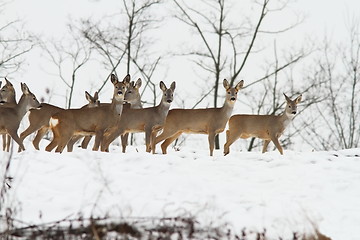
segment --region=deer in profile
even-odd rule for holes
[[[0,91],[0,95],[1,107],[12,107],[16,106],[17,102],[16,101],[16,95],[15,90],[11,82],[6,78],[5,77],[6,84],[2,87]],[[2,135],[3,143],[3,151],[5,151],[9,152],[10,149],[11,137],[12,136],[5,134]]]
[[[128,133],[145,132],[145,137],[146,151],[149,152],[151,151],[151,138],[153,130],[158,128],[164,124],[167,115],[171,104],[173,100],[173,96],[176,85],[174,81],[168,89],[162,80],[160,83],[160,88],[163,93],[161,101],[157,106],[148,108],[136,109],[128,108],[118,124],[107,131],[104,135],[104,139],[100,149],[103,151],[107,151],[110,144],[116,137]]]
[[[229,129],[226,133],[226,142],[224,146],[224,155],[229,154],[230,150],[230,145],[234,142],[239,138],[245,139],[250,137],[254,137],[259,138],[264,140],[264,144],[263,146],[262,153],[266,153],[268,145],[271,140],[275,145],[282,156],[283,154],[283,150],[280,144],[278,139],[283,133],[288,124],[292,121],[297,112],[297,104],[301,101],[302,95],[298,96],[295,100],[292,100],[284,94],[286,100],[286,104],[284,112],[280,115],[244,115],[244,114],[232,116],[229,121]]]
[[[20,135],[20,139],[23,141],[25,138],[37,130],[37,134],[32,142],[35,148],[35,149],[39,150],[39,146],[40,142],[45,135],[50,129],[49,122],[51,116],[60,111],[65,109],[46,103],[42,103],[42,108],[38,109],[34,109],[30,110],[29,119],[29,124],[28,128],[23,131]],[[100,105],[98,98],[98,94],[96,91],[93,98],[87,91],[85,91],[85,96],[89,103],[82,107],[84,108],[87,107],[91,108],[92,107],[96,107]]]
[[[122,119],[127,113],[128,109],[140,109],[142,108],[141,97],[139,90],[141,86],[142,82],[143,81],[139,78],[136,82],[132,81],[131,81],[129,86],[126,91],[125,95],[126,103],[124,106],[122,114]],[[121,138],[122,148],[122,152],[125,153],[128,142],[128,139],[129,133],[120,136]],[[86,149],[90,140],[92,136],[86,136],[82,142],[80,146],[84,149]]]
[[[104,131],[114,125],[120,119],[123,107],[124,95],[130,79],[129,74],[125,77],[123,82],[119,82],[116,76],[112,73],[111,77],[111,81],[114,87],[113,97],[111,104],[101,106],[93,108],[71,109],[63,110],[53,115],[50,119],[49,123],[54,137],[50,144],[46,147],[46,151],[51,151],[56,147],[57,147],[55,151],[61,153],[68,142],[73,136],[78,134],[83,135],[90,135],[95,133],[95,143],[93,148],[94,152],[98,149],[102,140]]]
[[[208,134],[208,139],[210,152],[210,156],[213,156],[213,152],[215,143],[215,136],[220,133],[223,132],[227,122],[231,115],[237,96],[238,91],[243,87],[244,81],[242,80],[234,87],[230,87],[228,81],[224,78],[223,85],[226,91],[226,96],[224,104],[221,108],[191,109],[174,109],[170,110],[167,117],[161,134],[153,140],[152,152],[155,153],[155,145],[164,140],[161,146],[163,155],[167,153],[167,147],[183,133],[191,133]]]
[[[25,83],[21,83],[21,89],[23,93],[18,103],[16,106],[10,107],[0,107],[0,133],[4,134],[5,133],[10,135],[19,146],[19,151],[25,150],[24,146],[21,139],[19,137],[17,132],[21,121],[23,117],[29,109],[36,108],[40,108],[41,106],[34,94],[30,92],[30,91]]]

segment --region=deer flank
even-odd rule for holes
[[[285,129],[297,113],[297,106],[303,96],[299,96],[293,101],[284,94],[286,101],[286,106],[284,111],[281,115],[275,116],[277,115],[235,115],[230,118],[229,123],[229,129],[226,133],[226,142],[224,146],[224,155],[227,155],[230,151],[230,145],[238,139],[241,138],[245,139],[250,137],[254,137],[259,138],[264,140],[264,143],[262,153],[266,152],[268,145],[271,141],[274,143],[280,154],[283,154],[283,150],[280,144],[278,139],[283,133]]]
[[[155,152],[155,145],[164,140],[161,146],[163,154],[167,154],[167,147],[183,133],[194,133],[207,134],[209,143],[210,152],[210,156],[212,156],[215,142],[215,136],[221,132],[223,132],[227,122],[232,112],[237,96],[238,91],[243,87],[244,81],[240,81],[235,87],[231,87],[226,79],[224,79],[223,84],[226,91],[226,98],[224,104],[221,108],[193,109],[176,109],[170,110],[165,122],[162,133],[154,139],[154,144],[152,148],[154,154]]]

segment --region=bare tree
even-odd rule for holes
[[[87,46],[87,42],[85,41],[79,36],[77,31],[70,25],[68,25],[69,35],[72,39],[63,39],[63,41],[58,42],[54,41],[44,42],[41,45],[46,54],[50,61],[57,68],[57,73],[50,73],[58,77],[66,85],[69,91],[67,95],[66,104],[67,108],[71,107],[74,89],[77,78],[78,71],[87,63],[89,62],[91,55],[91,49]]]
[[[323,82],[322,86],[317,89],[317,93],[326,100],[318,103],[312,108],[312,114],[307,116],[304,123],[308,126],[302,134],[302,139],[315,149],[328,150],[332,149],[355,148],[360,146],[360,127],[359,123],[360,111],[360,99],[357,94],[360,90],[359,78],[360,70],[360,38],[359,34],[360,26],[358,20],[352,20],[348,25],[348,31],[349,33],[347,42],[343,41],[336,45],[331,41],[325,38],[316,60],[316,65],[312,69],[310,73],[314,81]]]
[[[25,60],[25,55],[32,50],[37,43],[37,39],[31,34],[24,30],[23,23],[19,20],[10,20],[0,24],[0,74],[6,75],[18,71]],[[5,11],[6,3],[5,1],[0,1],[0,15]]]
[[[259,7],[259,11],[257,20],[250,20],[245,17],[242,20],[236,19],[241,24],[235,24],[234,20],[229,17],[231,10],[235,11],[237,10],[229,0],[200,1],[202,7],[198,7],[188,5],[183,1],[173,0],[180,13],[176,15],[178,19],[192,28],[200,39],[200,44],[198,48],[190,51],[185,55],[193,57],[195,64],[206,73],[206,79],[211,79],[211,88],[208,94],[213,93],[213,105],[217,108],[219,96],[218,89],[221,76],[229,77],[231,85],[239,77],[247,63],[250,55],[261,50],[255,48],[255,42],[261,34],[276,34],[284,32],[294,27],[301,22],[299,18],[292,25],[284,27],[283,29],[267,30],[262,27],[267,16],[271,13],[280,11],[286,7],[287,2],[282,2],[280,6],[270,6],[270,0],[264,0],[260,3],[256,3]],[[274,71],[265,73],[263,77],[250,84],[247,81],[245,88],[263,81],[276,73],[285,69],[302,58],[305,54],[301,53],[292,54],[290,59],[282,65],[277,65]],[[219,150],[219,140],[217,137],[215,147]],[[195,2],[199,5],[199,0]],[[195,45],[192,40],[192,45]]]
[[[80,24],[79,28],[84,38],[90,42],[92,47],[101,57],[103,65],[109,70],[109,74],[121,68],[125,68],[128,74],[140,73],[145,83],[141,93],[141,97],[147,92],[152,93],[153,99],[151,103],[154,107],[157,103],[158,87],[153,80],[153,76],[162,59],[161,55],[151,50],[153,43],[151,35],[152,31],[156,29],[161,19],[158,14],[155,14],[156,7],[163,2],[160,0],[122,0],[123,11],[117,14],[106,17],[102,17],[101,21],[95,21],[91,19],[82,20]],[[100,92],[108,79],[107,77],[98,91]],[[134,141],[134,135],[131,133],[131,145]]]
[[[150,89],[153,93],[154,99],[153,104],[156,104],[157,89],[156,84],[152,81],[152,77],[161,60],[160,54],[154,54],[151,50],[152,41],[147,33],[157,28],[157,24],[160,20],[158,16],[153,13],[153,9],[163,1],[159,0],[144,0],[140,1],[130,0],[122,0],[124,11],[119,14],[102,18],[101,21],[95,21],[90,19],[82,20],[80,28],[84,37],[91,43],[93,48],[101,55],[105,66],[110,66],[110,71],[116,71],[117,68],[124,66],[127,74],[135,71],[139,72],[145,80],[143,94],[146,89]]]

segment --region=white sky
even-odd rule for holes
[[[6,11],[3,19],[11,19],[18,18],[23,20],[26,24],[27,28],[48,38],[59,39],[66,33],[65,28],[70,18],[76,20],[82,17],[88,17],[90,16],[99,17],[119,11],[121,1],[111,0],[79,0],[75,1],[69,0],[56,1],[42,0],[14,0],[6,6]],[[279,37],[280,44],[302,44],[311,39],[317,39],[321,41],[325,33],[336,39],[340,39],[346,36],[345,22],[348,16],[359,16],[358,11],[360,8],[360,1],[356,0],[300,0],[292,2],[290,6],[288,13],[295,12],[302,14],[306,16],[305,22],[286,35]],[[43,58],[37,54],[29,54],[28,65],[24,72],[12,74],[9,78],[19,82],[22,81],[31,81],[29,86],[38,96],[43,94],[46,84],[52,89],[59,89],[63,87],[63,83],[54,83],[54,77],[50,76],[45,62]],[[182,79],[194,79],[194,66],[190,66],[186,59],[181,59],[176,64],[169,62],[165,70],[167,79],[158,79],[169,83],[174,80],[178,82]],[[166,36],[160,36],[167,41],[167,45],[175,44],[172,39],[188,38],[188,32],[182,32],[182,27],[169,27]],[[86,102],[83,96],[84,90],[93,91],[96,87],[90,84],[87,86],[77,86],[75,93],[80,96],[82,100],[77,102],[76,106],[80,106]],[[177,91],[184,95],[189,89],[188,84],[177,84]],[[281,18],[273,20],[270,24],[281,25],[287,17],[285,13]],[[251,82],[251,69],[244,71],[244,75],[245,82]],[[87,74],[86,78],[93,81],[100,76],[98,74]],[[100,99],[107,101],[108,97],[100,96]],[[254,65],[257,59],[252,59]],[[281,42],[281,38],[285,38],[284,42]],[[190,95],[195,94],[192,91]],[[55,95],[60,94],[58,91]]]

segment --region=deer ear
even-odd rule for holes
[[[291,100],[284,92],[283,94],[287,102],[290,102]]]
[[[139,89],[141,87],[142,83],[142,81],[140,77],[136,82],[135,84],[135,88]]]
[[[176,85],[175,81],[173,81],[170,87],[171,90],[174,91],[176,87]]]
[[[124,77],[123,82],[123,83],[127,85],[127,87],[130,83],[131,77],[130,79],[130,74],[128,74]]]
[[[302,97],[302,95],[299,95],[295,100],[296,104],[297,104],[301,101]]]
[[[30,93],[29,89],[25,83],[21,83],[21,89],[24,94],[29,94]]]
[[[118,82],[118,78],[115,76],[117,75],[111,74],[111,81],[114,85]]]
[[[223,81],[223,85],[225,89],[229,89],[230,87],[229,83],[225,78]]]
[[[6,85],[13,86],[11,82],[5,77],[6,83]]]
[[[167,89],[167,88],[163,81],[161,81],[160,84],[160,88],[162,91],[166,91]]]
[[[94,100],[98,100],[99,99],[98,92],[97,90],[94,94]]]
[[[236,86],[235,88],[238,90],[240,90],[242,87],[243,89],[244,81],[245,80],[241,80]]]
[[[86,99],[90,102],[92,101],[92,98],[90,94],[86,91],[85,90],[85,95]]]

